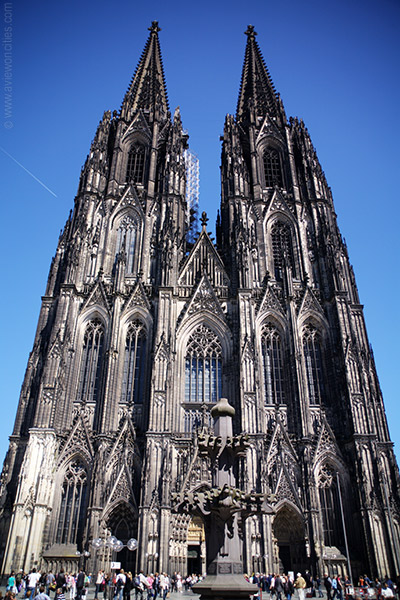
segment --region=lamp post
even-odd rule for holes
[[[76,555],[79,559],[79,568],[81,568],[81,566],[85,572],[86,568],[86,562],[87,560],[90,556],[90,552],[87,550],[86,550],[82,552],[78,551],[76,551]]]
[[[96,551],[102,548],[108,549],[116,553],[120,552],[123,548],[127,547],[129,551],[135,551],[138,546],[138,541],[134,538],[130,538],[126,545],[120,540],[118,540],[115,536],[111,535],[105,539],[101,538],[94,538],[90,543],[91,545]]]

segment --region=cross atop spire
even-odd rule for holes
[[[151,121],[154,117],[155,113],[162,114],[166,114],[169,108],[158,34],[161,30],[158,25],[158,21],[153,21],[148,29],[150,34],[136,70],[124,99],[121,109],[121,117],[129,120],[137,110],[141,109],[149,114]]]
[[[253,25],[248,25],[248,27],[246,31],[244,32],[249,38],[252,37],[254,38],[257,34],[257,31],[256,33]]]
[[[257,34],[253,25],[249,25],[245,33],[247,36],[247,43],[246,48],[237,108],[237,121],[245,121],[249,119],[250,108],[251,104],[254,108],[256,116],[265,117],[267,113],[273,116],[277,116],[278,110],[278,98],[274,86],[255,37]]]
[[[147,29],[151,32],[157,34],[160,30],[161,32],[161,28],[158,27],[158,21],[152,21],[152,23],[150,27]]]

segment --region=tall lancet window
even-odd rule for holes
[[[284,381],[281,338],[277,330],[272,323],[268,323],[263,329],[261,338],[265,391],[265,404],[278,404],[283,403],[285,399],[284,388]]]
[[[139,143],[134,143],[129,151],[126,178],[126,182],[140,183],[144,182],[145,167],[146,159],[146,149],[144,145]]]
[[[121,402],[126,403],[142,403],[145,384],[146,348],[146,331],[144,325],[136,319],[129,327],[126,339],[124,361]]]
[[[313,327],[309,325],[305,328],[303,335],[303,351],[305,363],[307,381],[308,395],[310,404],[318,404],[323,400],[324,394],[323,369],[322,364],[322,352],[320,338],[317,330]]]
[[[88,324],[85,332],[82,356],[78,394],[78,399],[83,402],[96,402],[98,398],[100,383],[100,376],[102,361],[104,334],[104,329],[100,319],[95,319]]]
[[[135,253],[138,229],[138,225],[132,216],[126,216],[120,224],[117,233],[116,255],[123,250],[125,252],[126,264],[126,275],[134,274],[135,262]]]
[[[329,465],[324,465],[320,470],[318,481],[320,509],[320,513],[322,521],[323,539],[325,546],[337,547],[342,546],[344,541],[343,530],[340,507],[339,489],[337,475],[333,469]]]
[[[268,148],[264,151],[263,156],[264,167],[265,183],[266,187],[274,187],[276,184],[279,188],[283,186],[282,173],[279,154],[274,148]]]
[[[217,402],[221,396],[222,390],[222,350],[220,341],[216,334],[210,329],[201,324],[190,337],[187,346],[185,364],[185,401],[188,402],[206,403]]]
[[[271,227],[271,232],[272,250],[275,275],[276,279],[282,279],[283,267],[286,264],[292,268],[293,275],[295,275],[295,265],[293,249],[292,237],[290,228],[288,224],[277,220]]]
[[[87,473],[85,468],[81,462],[78,460],[69,465],[66,471],[61,493],[61,498],[56,537],[56,543],[63,544],[77,544],[81,546],[85,515],[87,490]]]

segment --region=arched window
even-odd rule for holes
[[[136,319],[129,327],[126,338],[122,387],[121,403],[142,403],[144,390],[145,378],[146,352],[146,331],[144,325]]]
[[[134,143],[129,151],[126,178],[127,182],[139,183],[143,183],[144,179],[146,156],[146,150],[145,146],[139,143]]]
[[[102,360],[104,333],[103,325],[99,319],[95,319],[88,324],[85,332],[82,357],[81,363],[78,399],[83,402],[96,402],[98,397],[100,382],[100,375]]]
[[[210,329],[201,324],[190,337],[187,346],[185,364],[185,402],[217,402],[221,396],[222,384],[222,351],[221,344],[216,334]]]
[[[86,507],[87,485],[87,473],[85,468],[79,460],[70,464],[66,471],[62,487],[61,498],[56,537],[56,543],[63,544],[76,544],[81,545],[84,523]]]
[[[280,335],[272,323],[268,323],[264,328],[261,335],[262,353],[264,375],[265,391],[265,404],[278,404],[283,403],[285,399],[284,388],[283,363],[281,341]]]
[[[126,274],[129,275],[134,273],[135,259],[135,253],[138,225],[132,216],[126,216],[121,222],[117,231],[117,236],[116,255],[122,251],[125,251],[126,261]]]
[[[321,516],[324,542],[325,546],[331,546],[338,547],[343,545],[343,530],[340,507],[339,491],[336,473],[330,466],[324,465],[321,470],[319,476],[319,496],[321,512]]]
[[[283,267],[286,264],[292,268],[293,275],[295,275],[295,265],[291,231],[288,224],[280,221],[276,221],[271,228],[272,254],[273,254],[274,268],[276,279],[282,279]]]
[[[265,181],[266,187],[274,187],[276,184],[279,188],[283,186],[282,177],[282,173],[279,154],[275,149],[271,148],[266,148],[263,154]]]
[[[308,395],[310,404],[318,404],[322,401],[324,394],[323,372],[322,363],[322,353],[320,339],[318,332],[314,327],[308,325],[305,329],[303,335],[303,350],[306,372]]]

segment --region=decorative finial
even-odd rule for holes
[[[201,217],[201,225],[205,228],[207,227],[207,223],[209,219],[208,220],[207,213],[204,211],[203,210]]]
[[[161,28],[158,27],[158,21],[152,21],[151,27],[148,28],[148,29],[151,33],[155,33],[157,34],[160,30],[161,32]]]
[[[254,39],[257,34],[257,32],[255,32],[254,27],[253,25],[248,25],[248,27],[246,31],[244,32],[249,38],[253,38]]]

